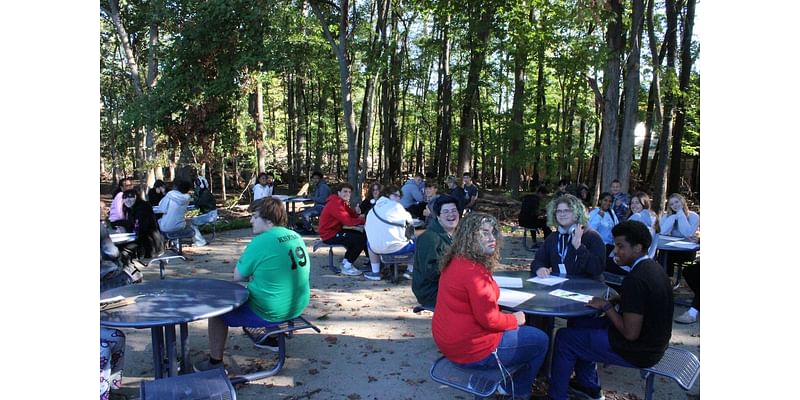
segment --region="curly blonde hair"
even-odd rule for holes
[[[460,221],[454,233],[452,244],[446,251],[440,261],[439,268],[443,271],[454,257],[463,257],[469,260],[474,261],[482,265],[490,272],[499,264],[499,260],[501,249],[501,238],[499,226],[496,218],[489,214],[478,212],[470,213]],[[484,254],[480,245],[481,235],[480,231],[481,227],[484,223],[489,223],[498,234],[495,251],[489,255]]]
[[[575,215],[577,224],[581,225],[585,225],[588,221],[586,208],[581,200],[570,194],[564,194],[554,199],[548,204],[546,208],[547,222],[548,226],[556,226],[558,225],[555,213],[558,204],[565,204],[572,210]]]

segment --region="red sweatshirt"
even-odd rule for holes
[[[462,364],[478,361],[484,358],[497,348],[504,331],[518,328],[516,318],[511,314],[501,313],[498,308],[499,288],[488,270],[478,263],[461,257],[454,257],[440,277],[435,312],[433,316],[432,327],[433,338],[439,349],[449,360]]]
[[[321,240],[327,240],[335,236],[341,230],[343,225],[361,225],[365,224],[365,219],[357,214],[338,194],[331,194],[328,198],[320,216],[319,227],[319,232]]]

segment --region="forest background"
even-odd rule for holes
[[[618,178],[626,191],[644,190],[654,195],[654,208],[660,209],[666,193],[683,192],[698,201],[700,188],[699,42],[694,34],[697,0],[531,0],[517,1],[390,0],[336,1],[152,0],[100,1],[100,170],[103,177],[114,180],[131,174],[150,185],[156,179],[173,179],[194,170],[211,177],[212,190],[224,197],[243,189],[255,173],[270,170],[293,191],[314,169],[359,187],[369,180],[400,183],[408,173],[420,172],[439,177],[470,171],[482,187],[517,195],[544,183],[552,185],[562,177],[591,186],[594,198]]]

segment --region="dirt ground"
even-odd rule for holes
[[[431,337],[431,313],[413,314],[412,309],[416,303],[408,280],[395,285],[385,280],[376,282],[357,277],[333,275],[328,269],[319,267],[327,262],[327,248],[312,253],[311,245],[316,237],[304,236],[312,257],[311,284],[311,302],[303,315],[323,331],[318,334],[310,330],[298,332],[287,344],[286,364],[279,375],[236,387],[237,398],[244,400],[269,398],[284,399],[467,399],[472,396],[431,381],[428,371],[433,361],[440,355]],[[185,247],[186,262],[178,261],[167,265],[167,279],[198,277],[229,279],[238,257],[252,238],[248,229],[219,232],[209,246],[200,248]],[[142,380],[153,379],[150,330],[126,329],[127,340],[123,386],[118,392],[132,399],[139,398],[138,389]],[[274,362],[274,353],[256,348],[239,328],[231,328],[224,361],[230,375],[252,371],[256,365]],[[644,383],[636,369],[598,365],[606,399],[643,399]],[[506,268],[527,268],[534,254],[523,249],[521,234],[504,235],[502,261]],[[691,325],[674,324],[671,344],[699,354],[699,322]],[[207,358],[207,320],[190,323],[190,352],[193,362]],[[699,379],[690,392],[684,392],[675,382],[658,377],[656,381],[656,399],[699,399]],[[158,268],[152,267],[144,271],[145,280],[158,280]],[[679,290],[678,297],[690,298],[691,292]],[[340,262],[344,251],[336,250],[335,263]],[[675,316],[685,311],[685,307],[675,306]],[[363,254],[356,265],[361,265],[366,259]],[[557,320],[557,327],[565,324]]]

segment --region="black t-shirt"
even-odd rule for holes
[[[620,310],[623,314],[629,312],[643,315],[642,327],[639,337],[636,341],[628,341],[611,325],[609,329],[609,340],[612,350],[637,367],[644,368],[654,365],[660,360],[669,344],[672,329],[673,295],[671,284],[661,265],[651,259],[644,259],[624,279],[622,283],[622,294]]]

